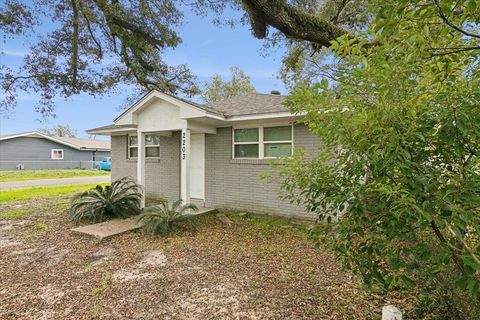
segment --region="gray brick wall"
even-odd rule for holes
[[[217,128],[217,134],[206,134],[205,167],[205,206],[210,207],[226,207],[260,213],[285,216],[307,217],[312,218],[302,207],[295,206],[279,199],[279,181],[259,179],[262,173],[276,171],[272,166],[262,160],[232,160],[232,139],[231,128]],[[180,190],[180,132],[175,132],[172,137],[161,137],[160,160],[147,160],[146,167],[146,192],[165,197],[170,200],[175,200],[179,198]],[[136,177],[136,160],[127,159],[127,136],[112,136],[111,144],[112,160],[112,180],[127,176]],[[295,148],[303,148],[309,155],[314,155],[320,146],[320,141],[303,125],[295,125],[294,132],[294,140]]]
[[[147,159],[145,171],[145,190],[147,194],[152,194],[166,198],[171,201],[179,199],[180,195],[180,165],[179,161],[180,153],[180,132],[174,132],[172,137],[160,137],[160,159]],[[111,144],[112,162],[112,181],[127,176],[136,179],[137,165],[136,159],[127,159],[127,135],[121,136],[112,136]]]
[[[216,135],[206,135],[206,207],[227,207],[267,214],[290,216],[313,217],[312,214],[306,213],[302,207],[295,206],[279,199],[279,181],[271,180],[260,180],[261,173],[276,171],[272,166],[261,160],[232,160],[232,128],[218,128]],[[309,155],[314,155],[320,146],[320,141],[303,125],[295,125],[294,132],[294,144],[296,148],[303,148]]]

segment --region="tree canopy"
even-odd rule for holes
[[[5,93],[5,97],[2,101],[0,107],[9,108],[15,103],[19,91],[38,92],[42,98],[36,108],[41,112],[47,114],[52,113],[54,105],[52,100],[56,96],[70,97],[81,92],[96,95],[108,92],[123,84],[131,84],[143,90],[157,89],[171,93],[181,93],[188,96],[199,93],[194,77],[185,65],[171,66],[164,61],[162,56],[167,49],[176,47],[182,40],[175,29],[181,24],[182,13],[172,1],[166,0],[109,1],[103,0],[35,1],[31,2],[14,0],[6,0],[0,7],[0,27],[6,38],[22,35],[31,39],[32,44],[22,66],[17,70],[5,65],[1,66],[0,83]],[[38,33],[37,29],[44,21],[48,21],[53,30],[46,34]]]
[[[479,18],[480,8],[475,1],[405,1],[390,2],[369,1],[366,9],[371,18],[364,30],[353,36],[346,34],[331,42],[330,49],[339,59],[329,77],[297,84],[287,102],[293,112],[306,112],[305,124],[324,142],[317,159],[312,160],[299,151],[293,159],[285,159],[287,165],[281,168],[284,196],[316,213],[321,221],[333,221],[339,218],[338,223],[320,223],[315,236],[335,250],[347,268],[352,269],[372,287],[380,286],[386,290],[412,285],[437,294],[438,304],[424,312],[433,312],[442,318],[469,319],[475,316],[480,295],[480,163],[478,158],[480,145],[480,127]],[[467,291],[473,301],[464,296]]]
[[[31,45],[20,69],[1,64],[0,83],[4,91],[0,108],[7,109],[14,107],[19,92],[35,92],[40,94],[40,100],[36,107],[40,113],[48,115],[54,111],[53,97],[70,97],[80,93],[99,95],[120,90],[126,84],[144,92],[153,89],[189,97],[200,94],[198,80],[185,64],[170,65],[164,61],[165,52],[181,44],[181,36],[177,29],[183,21],[185,8],[189,8],[198,14],[214,13],[216,23],[235,24],[232,20],[222,17],[222,12],[229,7],[238,13],[237,22],[249,24],[257,37],[266,39],[266,48],[286,46],[288,51],[284,60],[284,69],[281,77],[285,82],[296,83],[302,70],[308,71],[319,59],[310,60],[321,48],[330,46],[330,41],[343,34],[352,32],[365,18],[361,11],[364,1],[327,0],[261,1],[238,0],[212,1],[201,0],[191,1],[154,0],[118,1],[95,0],[43,1],[6,0],[0,6],[0,27],[6,40],[20,36],[27,38]],[[47,21],[52,30],[45,34],[42,27]],[[273,27],[277,32],[269,32]]]
[[[230,68],[231,75],[231,79],[227,81],[223,80],[222,76],[218,74],[213,75],[210,81],[205,82],[202,91],[201,95],[203,100],[208,103],[213,102],[224,100],[234,96],[245,95],[252,92],[255,92],[255,89],[251,83],[250,78],[244,71],[237,67]]]
[[[45,128],[38,130],[42,133],[46,134],[46,135],[62,137],[76,137],[77,134],[77,130],[73,128],[68,125],[57,125],[49,128]]]

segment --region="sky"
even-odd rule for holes
[[[198,76],[200,82],[208,80],[213,74],[217,73],[228,79],[230,67],[236,66],[244,70],[251,78],[252,83],[258,92],[267,93],[273,90],[277,90],[284,94],[286,90],[282,82],[276,77],[281,64],[281,51],[272,51],[265,57],[259,53],[263,42],[253,37],[248,26],[238,26],[234,28],[217,26],[211,23],[208,17],[200,17],[192,13],[186,12],[184,19],[185,23],[178,29],[183,41],[176,49],[166,55],[166,61],[172,64],[186,63],[194,74]],[[35,112],[34,105],[38,100],[35,93],[20,93],[17,106],[6,114],[0,116],[0,135],[36,130],[61,124],[69,126],[77,130],[77,137],[89,138],[85,130],[113,123],[114,118],[119,114],[119,109],[127,94],[111,95],[96,98],[85,94],[75,96],[66,101],[62,98],[55,99],[55,109],[56,117],[42,120],[39,114]],[[0,64],[15,66],[22,64],[23,55],[29,51],[24,39],[19,38],[0,43]]]

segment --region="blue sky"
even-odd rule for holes
[[[259,51],[263,41],[254,38],[247,26],[238,26],[233,29],[226,27],[219,27],[212,24],[208,18],[202,17],[190,13],[185,15],[185,22],[179,32],[183,40],[182,44],[166,56],[166,60],[172,64],[186,63],[202,82],[209,79],[214,73],[218,73],[227,78],[230,67],[237,66],[244,70],[251,78],[254,86],[258,92],[269,92],[274,89],[286,94],[286,90],[281,81],[276,78],[281,62],[281,52],[272,52],[264,58]],[[96,98],[83,94],[72,98],[67,101],[60,98],[56,100],[56,118],[50,118],[45,121],[39,122],[40,116],[33,110],[38,97],[33,93],[20,94],[17,107],[5,115],[0,115],[0,134],[14,133],[34,130],[59,124],[67,124],[76,129],[79,137],[89,137],[83,132],[87,129],[112,123],[126,95],[113,95]],[[12,66],[18,65],[22,63],[23,54],[28,50],[24,39],[15,39],[0,43],[1,48],[0,63]]]

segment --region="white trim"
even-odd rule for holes
[[[137,183],[143,187],[142,191],[141,208],[145,208],[145,192],[146,194],[145,185],[145,162],[146,164],[145,149],[144,147],[145,143],[145,133],[141,131],[137,131],[137,148],[138,152],[137,163]]]
[[[256,114],[228,116],[227,117],[211,112],[202,108],[155,90],[153,90],[138,101],[126,111],[113,120],[116,123],[129,114],[134,113],[144,105],[149,100],[153,97],[155,97],[171,103],[180,107],[184,107],[201,112],[205,116],[212,119],[229,122],[251,120],[260,120],[280,118],[291,117],[300,117],[306,115],[306,112],[301,112],[293,114],[288,111],[273,112]],[[184,119],[194,119],[202,116],[196,115],[196,116],[181,118]],[[103,132],[108,133],[105,131],[101,130],[97,133]],[[112,129],[112,131],[116,129]]]
[[[181,165],[180,179],[180,193],[181,199],[185,205],[186,204],[190,203],[190,155],[191,131],[187,128],[183,128],[181,131],[180,156]]]
[[[216,119],[224,120],[224,117],[214,114],[197,106],[191,104],[171,96],[163,93],[156,90],[153,90],[150,92],[137,102],[125,112],[113,120],[116,123],[127,115],[135,112],[139,109],[149,100],[154,97],[158,98],[171,103],[180,107],[183,107],[202,112],[206,116]]]
[[[159,144],[151,145],[147,145],[146,141],[146,137],[149,136],[157,136],[159,139],[160,141],[160,135],[156,134],[146,133],[145,136],[145,157],[149,159],[159,159],[160,157],[160,142],[159,140]],[[155,157],[151,157],[147,156],[147,148],[158,148],[158,153],[159,155]]]
[[[135,131],[136,133],[136,127],[132,127],[128,128],[125,128],[109,129],[94,130],[96,129],[88,130],[86,130],[86,133],[91,134],[106,135],[110,135],[113,133],[126,133]]]
[[[51,160],[63,160],[64,158],[64,149],[51,149]],[[54,154],[60,152],[61,152],[61,157],[57,158],[58,157],[54,157]]]
[[[136,159],[138,158],[139,140],[138,132],[135,134],[128,134],[127,137],[127,159]],[[132,157],[131,154],[130,149],[132,148],[137,148],[137,157]],[[137,144],[135,145],[131,145],[130,142],[130,137],[137,137]]]
[[[292,117],[301,117],[306,115],[306,112],[304,112],[293,114],[287,111],[283,112],[278,112],[266,113],[250,115],[246,115],[232,116],[225,119],[225,121],[230,121],[228,122],[237,121],[258,120],[262,120],[279,118]]]
[[[232,127],[232,154],[231,158],[236,160],[241,159],[276,159],[279,157],[265,157],[265,152],[264,148],[266,144],[291,143],[291,155],[293,155],[294,145],[294,121],[286,123],[280,123],[260,125],[233,126]],[[291,126],[291,140],[265,141],[264,140],[264,128],[273,127],[285,127],[287,126]],[[258,130],[258,142],[235,142],[235,130],[246,129],[251,129],[256,127]],[[258,157],[235,157],[235,145],[258,145]]]

